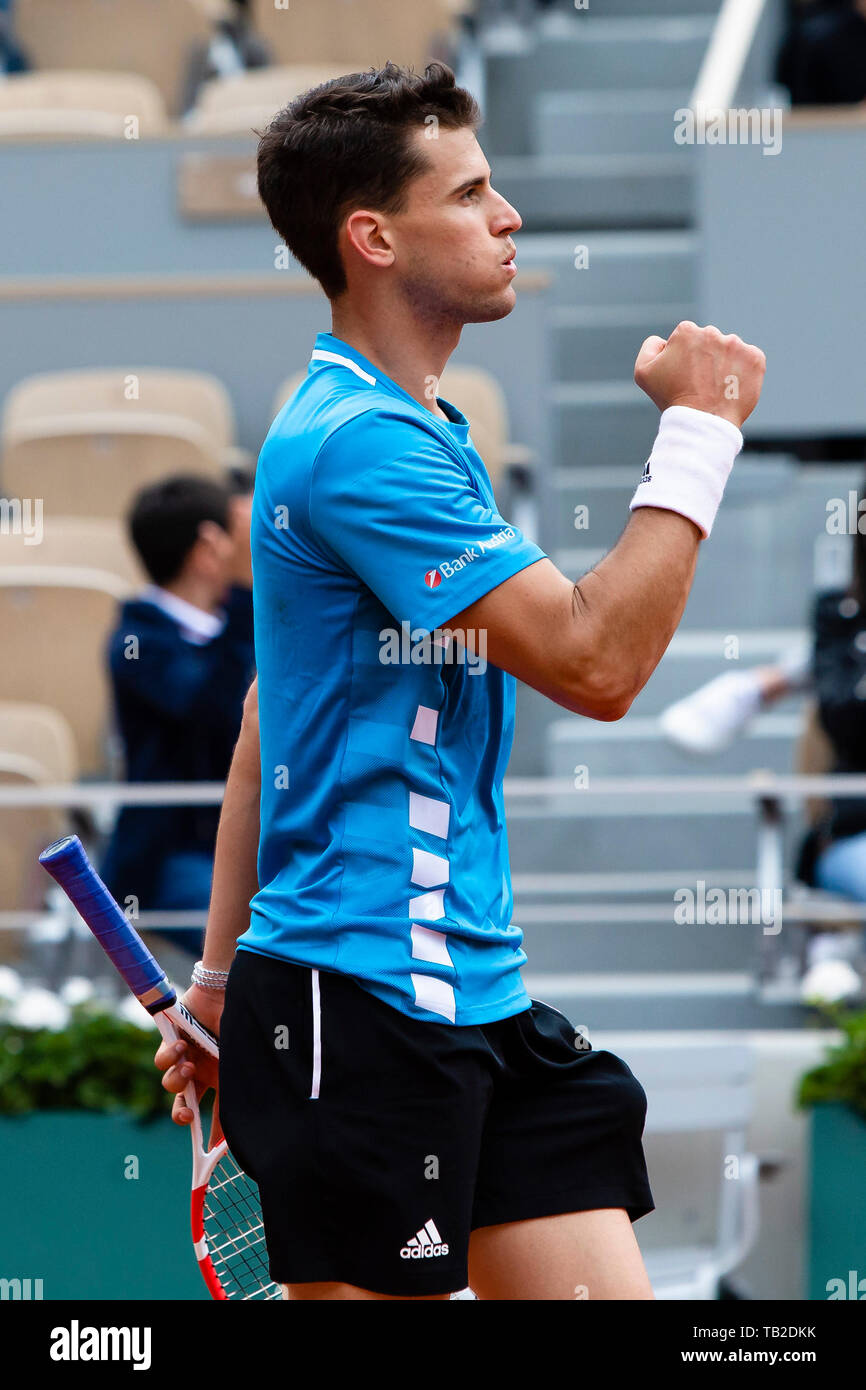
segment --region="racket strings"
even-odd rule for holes
[[[204,1232],[214,1270],[229,1299],[268,1300],[282,1298],[280,1286],[270,1279],[259,1195],[256,1184],[238,1166],[228,1152],[216,1167],[209,1181],[204,1201]]]

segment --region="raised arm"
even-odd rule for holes
[[[603,721],[621,719],[658,664],[680,621],[694,577],[700,540],[709,534],[730,468],[743,441],[738,429],[757,404],[765,369],[764,353],[732,335],[684,321],[667,340],[647,338],[636,361],[635,380],[664,412],[656,442],[632,503],[632,514],[617,545],[587,574],[574,582],[544,558],[497,586],[446,624],[469,649],[484,654],[479,634],[483,634],[487,658],[568,709]]]

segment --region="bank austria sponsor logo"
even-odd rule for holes
[[[424,1259],[433,1258],[449,1255],[449,1245],[443,1242],[434,1221],[430,1218],[400,1250],[400,1257],[404,1259]]]
[[[443,578],[448,578],[462,570],[482,556],[514,539],[517,534],[512,526],[507,526],[473,546],[469,546],[459,555],[450,560],[443,561],[438,567],[427,572],[424,581],[428,588],[436,588]]]

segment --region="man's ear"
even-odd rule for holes
[[[218,523],[211,520],[202,520],[197,527],[197,541],[204,541],[213,545],[220,545],[220,537],[228,537],[228,530]]]
[[[205,520],[199,523],[194,550],[196,546],[201,548],[200,553],[204,556],[225,563],[232,553],[234,544],[228,530],[216,522],[209,520]]]

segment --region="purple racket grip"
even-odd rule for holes
[[[130,989],[151,1014],[159,1013],[176,1001],[176,994],[156,961],[93,868],[78,836],[67,836],[48,846],[39,856],[39,861],[64,891],[103,948]]]

